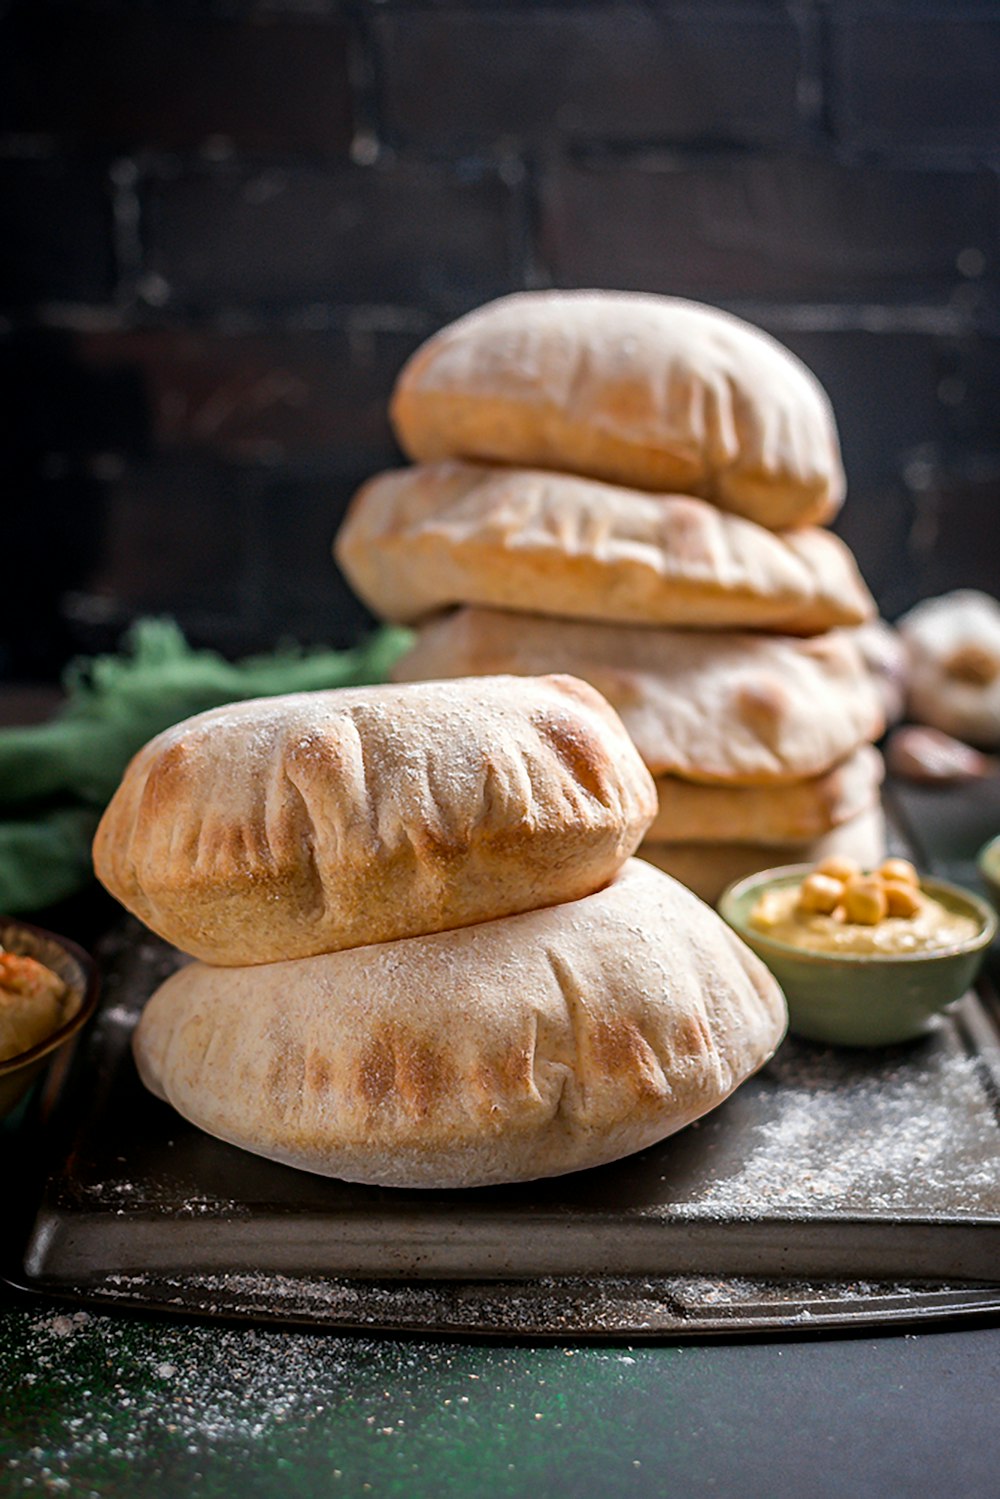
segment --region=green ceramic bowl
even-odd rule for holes
[[[994,904],[1000,912],[1000,834],[985,844],[979,853],[977,862],[980,875]]]
[[[949,909],[972,917],[977,923],[977,934],[963,943],[939,951],[892,955],[821,953],[800,949],[752,929],[748,916],[765,888],[781,887],[801,880],[813,866],[799,865],[766,870],[735,882],[724,891],[717,906],[724,919],[765,962],[783,989],[788,1003],[791,1031],[819,1042],[861,1047],[883,1046],[913,1039],[931,1029],[941,1011],[964,994],[974,980],[997,927],[997,917],[985,901],[956,885],[930,878],[921,878],[921,888]]]
[[[69,940],[12,918],[0,917],[0,947],[10,952],[35,958],[56,972],[68,986],[64,1020],[60,1027],[27,1051],[0,1062],[0,1118],[11,1112],[38,1075],[60,1049],[74,1037],[94,1012],[97,1003],[98,987],[96,969],[92,959],[80,948]]]

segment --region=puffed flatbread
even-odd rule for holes
[[[158,736],[133,759],[97,830],[94,868],[111,893],[164,938],[190,954],[216,964],[266,963],[461,926],[589,894],[607,881],[636,847],[656,808],[653,784],[617,716],[589,685],[564,676],[532,681],[519,678],[343,689],[242,702],[198,715]]]
[[[692,302],[652,295],[582,291],[521,293],[490,303],[443,329],[417,350],[399,376],[389,411],[400,443],[407,456],[423,463],[454,457],[570,472],[642,489],[697,495],[773,529],[827,522],[843,499],[844,481],[835,426],[827,397],[811,372],[783,346],[756,328],[721,311]]]
[[[655,777],[659,808],[646,836],[648,840],[674,843],[744,843],[762,845],[804,844],[816,840],[875,805],[884,776],[884,762],[874,746],[863,745],[826,773],[805,780],[771,785],[749,786],[706,785],[672,776]]]
[[[877,866],[887,854],[884,816],[879,805],[835,828],[822,837],[805,844],[791,843],[786,845],[731,843],[676,843],[645,841],[640,848],[638,855],[689,888],[703,900],[714,904],[729,884],[761,870],[799,864],[814,864],[829,856],[840,855],[853,859],[867,869]]]
[[[880,693],[887,727],[898,723],[904,714],[909,670],[908,652],[899,633],[883,619],[875,618],[854,630],[852,635]]]
[[[335,543],[336,559],[357,593],[378,616],[405,624],[459,603],[534,610],[557,616],[635,624],[770,629],[789,634],[817,634],[834,627],[858,625],[875,615],[875,606],[847,546],[832,533],[810,526],[778,534],[699,499],[677,495],[657,495],[559,473],[448,461],[382,473],[357,493]]]
[[[698,782],[749,785],[797,781],[821,774],[881,732],[883,720],[878,691],[847,631],[807,639],[718,631],[681,631],[563,620],[468,607],[433,620],[419,630],[415,644],[393,669],[399,681],[509,672],[529,674],[563,669],[590,681],[615,707],[653,775],[669,774]]]
[[[574,902],[453,931],[280,964],[224,969],[189,964],[167,980],[147,1005],[134,1037],[135,1058],[145,1085],[206,1132],[257,1154],[324,1175],[394,1187],[469,1187],[555,1175],[608,1162],[657,1142],[714,1107],[774,1053],[786,1026],[784,998],[769,972],[711,910],[647,864],[632,860],[606,889]]]
[[[909,657],[907,712],[914,720],[937,728],[963,741],[988,749],[1000,747],[1000,601],[976,590],[958,590],[919,603],[896,623]]]

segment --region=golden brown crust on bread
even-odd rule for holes
[[[655,778],[659,808],[646,836],[647,842],[692,843],[745,843],[765,846],[803,844],[816,840],[875,805],[884,775],[883,758],[873,746],[863,745],[829,771],[813,778],[775,785],[747,786],[703,785],[671,775]]]
[[[400,1187],[464,1187],[554,1175],[610,1161],[661,1139],[714,1107],[774,1053],[787,1018],[780,990],[763,965],[709,909],[649,866],[633,859],[603,891],[573,902],[454,931],[287,963],[238,970],[189,965],[169,979],[149,1002],[135,1036],[135,1056],[145,1084],[201,1128],[250,1151],[322,1174]]]
[[[358,594],[381,617],[407,623],[457,603],[543,611],[552,615],[635,624],[769,629],[791,634],[816,634],[833,627],[856,625],[874,616],[875,606],[844,543],[830,532],[808,527],[779,534],[694,497],[652,494],[562,473],[448,461],[384,473],[369,481],[356,495],[334,546],[337,560]]]
[[[827,398],[812,374],[786,349],[756,328],[716,309],[683,300],[651,295],[584,291],[520,293],[489,304],[441,330],[412,356],[398,379],[389,414],[406,455],[421,462],[456,457],[572,472],[642,489],[698,495],[771,528],[826,522],[838,511],[844,486],[835,426]]]
[[[669,774],[700,782],[745,785],[796,781],[820,774],[881,732],[883,720],[879,694],[848,632],[834,632],[808,639],[719,631],[683,631],[573,621],[468,607],[430,622],[418,632],[416,644],[393,669],[398,681],[509,672],[529,674],[564,669],[591,682],[615,707],[653,775]]]
[[[93,848],[97,875],[123,904],[180,949],[216,964],[264,963],[451,928],[582,896],[603,885],[633,851],[656,810],[652,783],[617,716],[592,688],[567,676],[532,681],[516,678],[336,690],[239,703],[196,716],[157,737],[134,758],[99,827]]]
[[[801,864],[815,864],[832,855],[843,855],[870,869],[880,863],[886,854],[885,825],[881,807],[876,805],[837,827],[822,837],[805,844],[775,845],[735,843],[677,843],[646,841],[640,847],[639,856],[689,888],[703,900],[715,904],[728,884],[764,869]]]

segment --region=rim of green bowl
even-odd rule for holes
[[[986,842],[979,850],[976,861],[980,873],[995,884],[1000,884],[1000,834],[997,834]]]
[[[14,918],[3,917],[2,924],[9,928],[18,928],[56,944],[73,957],[79,965],[84,978],[83,992],[79,1006],[72,1016],[57,1029],[30,1048],[0,1062],[0,1078],[7,1076],[42,1059],[62,1045],[84,1026],[96,1009],[99,993],[99,980],[97,968],[93,958],[75,942],[31,923]]]
[[[824,952],[784,942],[754,928],[744,921],[735,919],[734,904],[753,889],[800,879],[814,868],[812,864],[805,863],[762,870],[733,882],[724,890],[717,903],[717,911],[740,936],[785,955],[807,963],[831,963],[849,966],[861,963],[884,964],[939,961],[944,958],[976,953],[991,943],[998,930],[998,915],[985,899],[964,887],[935,877],[920,875],[920,887],[932,896],[940,894],[967,906],[980,922],[980,930],[975,936],[943,948],[903,953],[866,953]]]

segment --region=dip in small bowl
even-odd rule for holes
[[[939,1013],[964,994],[975,978],[986,950],[997,930],[997,917],[985,901],[960,887],[927,876],[919,879],[919,907],[908,917],[887,915],[876,921],[856,922],[819,911],[795,911],[803,881],[816,872],[809,864],[765,870],[729,885],[717,905],[722,917],[767,964],[786,994],[792,1032],[820,1042],[863,1047],[883,1046],[914,1039],[932,1028]]]
[[[0,917],[0,951],[7,955],[33,960],[55,975],[60,987],[56,1007],[48,1012],[43,1027],[27,1027],[24,1033],[31,1043],[10,1055],[10,1046],[2,1048],[7,1054],[0,1061],[0,1118],[12,1111],[31,1084],[59,1049],[68,1043],[95,1011],[98,994],[96,967],[92,959],[73,942],[16,919]],[[6,1040],[12,1029],[0,1026],[0,1038]]]

